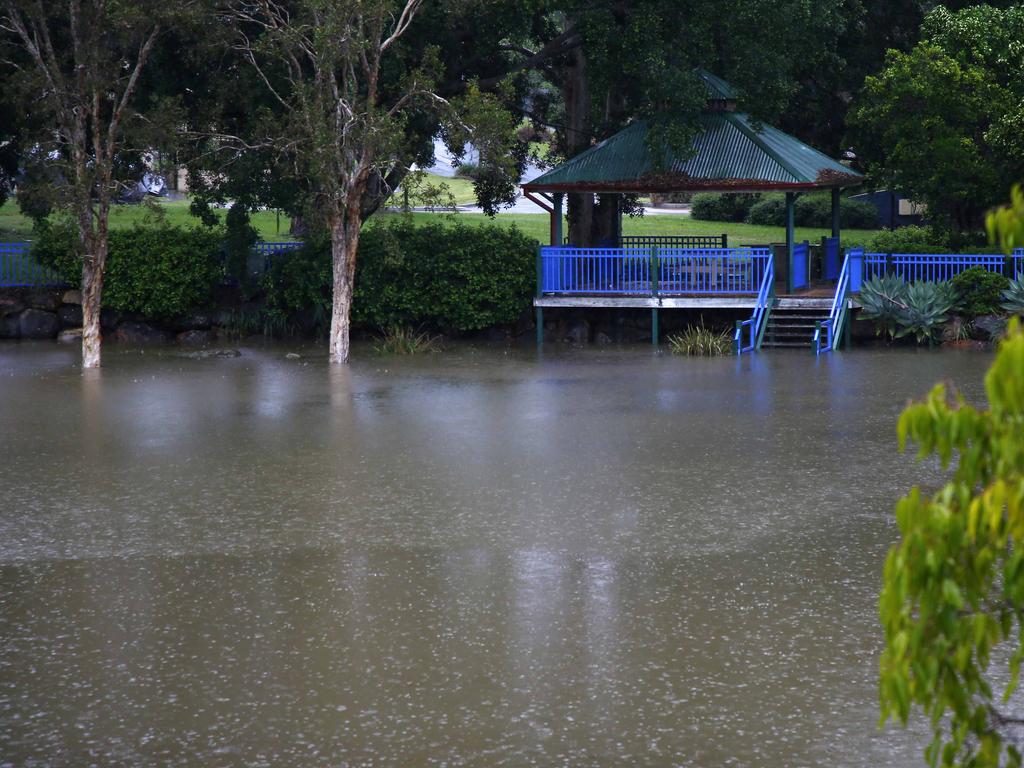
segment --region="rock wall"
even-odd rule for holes
[[[81,293],[77,290],[58,290],[6,288],[0,290],[0,339],[55,339],[62,342],[76,343],[80,341],[82,320]],[[165,323],[156,323],[148,319],[128,315],[106,308],[100,314],[104,339],[130,343],[168,342],[174,340],[184,344],[206,344],[216,339],[218,333],[215,323],[218,313],[197,313]]]

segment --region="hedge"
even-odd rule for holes
[[[492,225],[472,226],[460,223],[432,222],[420,225],[405,218],[366,227],[360,239],[353,299],[353,323],[380,328],[395,326],[425,327],[445,332],[466,332],[514,322],[530,304],[534,283],[537,242],[514,228],[506,229]],[[331,302],[331,265],[329,241],[318,239],[278,260],[264,280],[268,309],[293,317],[312,312],[318,324],[326,324]]]
[[[756,194],[734,193],[700,193],[693,196],[691,207],[691,218],[699,220],[733,222],[742,222],[746,220],[752,206],[759,201],[760,195]]]
[[[109,234],[107,262],[102,300],[103,306],[156,319],[166,319],[186,314],[209,303],[213,289],[223,276],[222,242],[225,234],[218,228],[188,228],[166,225],[156,225],[114,231]],[[70,284],[79,285],[81,281],[81,262],[78,256],[77,230],[71,225],[43,223],[37,228],[32,247],[33,257],[41,264],[53,269]]]
[[[732,193],[702,193],[694,196],[691,212],[693,219],[729,222],[743,222],[759,225],[784,227],[786,223],[786,210],[784,194]],[[831,195],[817,193],[798,197],[794,205],[794,222],[796,226],[827,228],[831,226]],[[878,224],[876,209],[869,203],[842,198],[840,202],[840,223],[843,228],[874,229]]]

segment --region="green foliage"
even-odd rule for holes
[[[899,325],[898,320],[900,309],[906,305],[906,295],[909,287],[903,279],[893,275],[886,275],[870,278],[862,283],[858,299],[863,308],[861,315],[864,319],[873,321],[878,334],[884,333],[890,338],[895,338]]]
[[[895,337],[900,338],[913,335],[918,344],[925,342],[932,343],[941,337],[943,327],[949,319],[949,314],[957,302],[957,294],[949,283],[916,282],[910,285],[907,290],[903,306],[898,309],[896,319],[898,329]]]
[[[110,233],[103,306],[156,319],[164,319],[185,314],[208,303],[213,287],[224,277],[221,255],[222,230],[199,228],[193,229],[164,225],[135,227]],[[39,263],[53,269],[71,284],[79,284],[82,279],[77,230],[68,222],[43,222],[37,228],[32,253]]]
[[[1024,314],[1024,272],[1018,272],[1015,277],[1001,294],[1002,302],[1001,307],[1010,312],[1019,315]]]
[[[729,193],[699,193],[692,197],[691,215],[693,219],[712,221],[739,222],[745,221],[752,207],[761,197],[757,194]]]
[[[733,350],[733,336],[728,330],[716,330],[705,326],[702,318],[701,323],[687,327],[682,333],[670,335],[667,339],[671,352],[676,355],[699,356],[721,356],[730,354]]]
[[[1024,144],[1019,127],[1024,120],[1024,6],[1017,5],[1003,9],[982,5],[954,12],[940,5],[928,14],[922,27],[922,40],[909,52],[890,51],[883,71],[867,80],[849,119],[853,141],[875,179],[926,204],[930,219],[959,233],[976,230],[986,209],[999,202],[1003,190],[1024,176]]]
[[[404,217],[368,228],[361,236],[354,291],[353,320],[378,328],[423,326],[444,331],[471,331],[515,321],[529,304],[534,279],[536,243],[516,230],[487,225],[478,227],[435,220],[420,224]],[[277,261],[265,280],[268,306],[291,316],[318,307],[326,318],[330,305],[331,275],[329,242],[315,241]]]
[[[426,332],[420,332],[404,326],[392,326],[383,330],[380,336],[376,339],[373,349],[379,355],[393,354],[398,355],[409,355],[439,351],[441,347],[439,338]]]
[[[956,310],[969,317],[983,315],[998,314],[1003,291],[1007,289],[1010,281],[1004,276],[990,271],[982,267],[973,267],[958,274],[949,283],[956,290],[959,300]]]
[[[832,221],[832,203],[830,194],[808,194],[797,198],[794,204],[794,225],[801,227],[819,227],[830,228]],[[757,199],[749,208],[744,220],[751,224],[784,227],[786,223],[785,195],[776,193],[750,197]],[[845,228],[873,228],[877,226],[877,211],[871,204],[846,198],[840,198],[840,227]]]
[[[830,195],[814,194],[799,197],[794,204],[794,217],[796,226],[813,227],[831,227],[832,204]],[[841,197],[840,202],[840,227],[845,228],[875,228],[878,224],[877,209],[869,203]],[[784,225],[784,221],[779,224]]]
[[[930,227],[906,226],[895,229],[884,229],[880,231],[869,241],[866,250],[873,253],[901,253],[934,254],[950,253],[948,235]]]
[[[918,343],[933,342],[941,336],[943,325],[949,320],[949,314],[959,301],[956,289],[949,283],[922,282],[908,284],[901,278],[890,274],[863,281],[858,299],[863,308],[861,317],[874,322],[878,333],[884,333],[892,339],[913,336]]]
[[[242,204],[234,203],[228,211],[225,220],[224,252],[225,256],[225,270],[227,275],[237,280],[244,290],[252,288],[248,267],[248,260],[259,237],[257,232],[251,223],[248,211]]]
[[[1011,189],[1011,200],[1009,204],[1000,207],[989,214],[986,222],[990,241],[999,244],[1004,253],[1009,254],[1015,249],[1024,247],[1024,189],[1018,184]]]
[[[885,565],[879,608],[886,642],[880,665],[880,700],[882,719],[907,723],[912,710],[919,709],[932,723],[933,739],[925,754],[930,765],[990,768],[1021,765],[1021,755],[1009,730],[1015,727],[1003,708],[1017,685],[1024,648],[1024,515],[1024,333],[1015,319],[985,380],[989,409],[975,409],[958,396],[951,398],[944,385],[935,386],[925,402],[908,407],[898,420],[899,447],[904,451],[908,440],[919,445],[919,460],[935,455],[946,469],[956,460],[952,478],[929,498],[916,486],[895,506],[900,539],[890,550]],[[994,656],[1007,661],[1006,688],[997,693],[991,669]],[[996,649],[1006,642],[1006,653]]]
[[[764,226],[786,226],[786,207],[784,195],[764,195],[756,204],[751,207],[746,219],[746,223]]]

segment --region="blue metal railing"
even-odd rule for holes
[[[981,267],[989,271],[1001,273],[1005,270],[1006,258],[1003,254],[907,254],[863,253],[862,280],[886,274],[893,274],[902,278],[908,282],[942,282],[950,280],[961,272],[974,267]]]
[[[774,260],[769,258],[764,270],[754,311],[750,319],[741,322],[737,320],[734,338],[734,343],[737,355],[760,349],[764,333],[774,300]],[[748,345],[743,344],[743,328],[749,328],[749,341]]]
[[[836,289],[829,316],[826,320],[816,324],[812,340],[812,348],[816,355],[838,349],[845,323],[848,322],[848,310],[850,287],[850,266],[852,258],[856,253],[863,257],[863,249],[854,249],[847,254],[837,280]]]
[[[297,241],[289,241],[273,242],[259,241],[253,245],[253,251],[257,254],[263,257],[263,271],[268,271],[275,256],[300,248],[304,243]]]
[[[791,267],[792,272],[791,279],[791,286],[793,290],[799,290],[809,287],[809,243],[805,240],[804,242],[793,245],[793,255]]]
[[[545,294],[591,294],[649,296],[680,294],[693,295],[716,295],[757,294],[771,259],[770,248],[683,248],[663,247],[641,248],[579,248],[571,246],[545,246],[540,249],[541,292]]]
[[[31,244],[27,242],[0,242],[0,287],[40,287],[65,285],[65,282],[57,274],[34,261],[31,257],[30,250]]]
[[[981,267],[991,272],[1004,273],[1008,269],[1015,274],[1024,270],[1024,249],[1015,249],[1010,257],[999,254],[900,254],[866,253],[860,248],[847,252],[850,259],[850,292],[859,292],[863,281],[886,274],[894,274],[909,282],[927,281],[932,282],[945,282],[971,267]]]

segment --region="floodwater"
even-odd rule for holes
[[[855,351],[817,360],[804,353],[707,360],[656,357],[647,348],[531,351],[463,348],[415,359],[360,357],[347,370],[330,367],[318,349],[248,348],[236,359],[183,359],[172,350],[108,348],[102,372],[82,376],[74,349],[27,343],[0,345],[0,765],[423,766],[909,766],[922,764],[925,724],[878,730],[876,675],[880,641],[876,604],[884,555],[895,537],[892,502],[914,482],[936,483],[939,472],[896,453],[894,423],[902,406],[941,379],[953,379],[970,400],[980,400],[989,354],[972,352]]]

